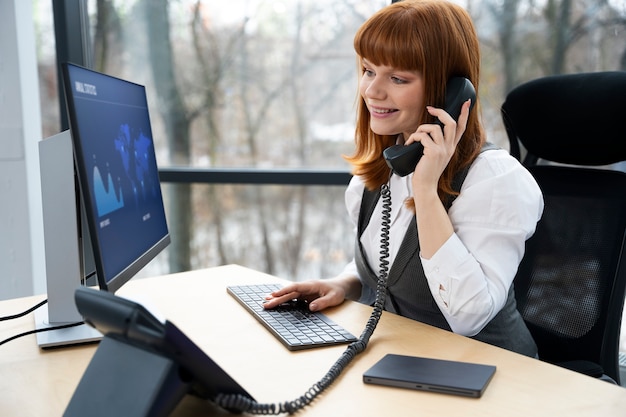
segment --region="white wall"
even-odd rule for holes
[[[45,275],[38,151],[38,142],[41,138],[41,122],[32,5],[30,0],[0,0],[0,299],[12,298],[46,292]]]

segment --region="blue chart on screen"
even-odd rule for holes
[[[123,196],[121,192],[121,188],[115,186],[113,179],[110,173],[106,174],[106,179],[103,179],[99,169],[96,165],[93,171],[93,179],[95,188],[96,206],[97,204],[98,215],[101,217],[124,206]]]
[[[101,161],[94,161],[93,178],[97,210],[100,217],[119,209],[125,207],[124,195],[132,195],[136,207],[140,202],[154,195],[158,190],[152,189],[155,185],[150,172],[150,149],[153,143],[141,130],[134,130],[127,124],[123,124],[119,127],[118,136],[114,139],[116,155],[119,159],[116,164],[106,160],[106,172],[102,172],[98,165]],[[124,171],[111,173],[111,166],[120,167],[120,161]],[[130,193],[124,193],[122,183],[126,184]]]

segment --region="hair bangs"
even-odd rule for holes
[[[420,36],[419,28],[416,28],[414,18],[410,16],[410,10],[393,10],[383,9],[373,16],[360,28],[354,39],[354,47],[358,57],[366,59],[374,64],[392,67],[402,70],[418,71],[422,72],[424,68],[424,59],[423,41]],[[407,37],[407,33],[413,34]]]

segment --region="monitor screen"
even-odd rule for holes
[[[92,243],[95,267],[100,288],[113,292],[131,278],[170,243],[170,239],[164,209],[146,95],[144,86],[133,83],[72,64],[67,63],[62,66],[65,93],[77,175]]]

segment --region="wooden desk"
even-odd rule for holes
[[[626,408],[626,389],[397,316],[385,312],[365,352],[357,357],[335,383],[310,406],[297,414],[303,416],[508,416],[624,416]],[[288,351],[225,292],[226,285],[278,280],[274,277],[234,265],[132,281],[119,290],[119,295],[148,297],[150,303],[180,328],[260,402],[283,402],[300,396],[326,372],[346,347],[342,346],[295,352]],[[32,334],[0,346],[0,416],[61,416],[95,350],[95,345],[40,351]],[[395,353],[497,365],[497,372],[482,398],[475,399],[362,384],[362,373],[387,353]],[[368,306],[348,302],[326,313],[355,334],[359,336],[371,310]],[[188,396],[174,412],[175,416],[228,415],[217,407]],[[43,295],[0,302],[0,316],[14,314],[35,305]],[[0,323],[0,340],[34,327],[33,316]]]

